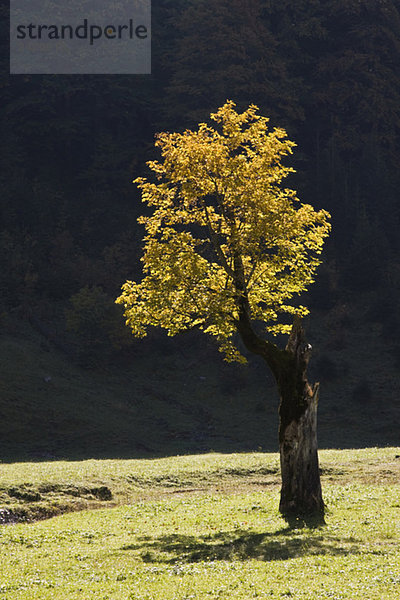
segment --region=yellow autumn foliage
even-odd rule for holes
[[[282,186],[283,179],[294,169],[283,164],[283,159],[292,152],[295,145],[279,127],[269,131],[267,118],[259,115],[257,106],[252,105],[241,114],[236,111],[234,102],[228,101],[215,113],[211,114],[212,125],[201,123],[196,131],[187,130],[182,133],[160,133],[155,143],[161,152],[161,160],[147,163],[156,176],[152,182],[143,177],[134,180],[141,190],[143,201],[153,209],[151,216],[142,216],[139,221],[145,226],[143,265],[144,276],[141,282],[127,281],[117,302],[124,305],[127,323],[135,336],[145,336],[148,326],[164,327],[170,335],[195,327],[215,337],[228,360],[243,360],[234,342],[241,299],[245,297],[251,320],[263,322],[266,331],[275,334],[289,332],[291,326],[280,323],[278,319],[281,313],[303,316],[308,312],[306,307],[290,303],[311,284],[320,259],[323,243],[330,230],[329,213],[299,202],[295,191]]]

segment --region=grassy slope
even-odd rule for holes
[[[213,453],[156,459],[63,461],[5,464],[0,464],[0,507],[3,521],[30,520],[85,508],[95,508],[142,500],[155,499],[179,492],[197,493],[231,489],[235,492],[241,489],[249,490],[279,485],[279,454],[250,453],[224,455]],[[338,451],[334,450],[321,451],[321,463],[322,475],[328,483],[340,481],[343,485],[358,480],[375,484],[400,483],[400,460],[395,448]]]
[[[0,459],[4,461],[25,460],[144,457],[213,451],[226,452],[263,450],[274,451],[277,446],[277,397],[273,381],[262,363],[252,360],[248,367],[226,364],[205,336],[200,339],[189,335],[165,341],[155,347],[145,341],[137,341],[132,359],[124,364],[109,364],[106,369],[86,370],[70,363],[64,355],[44,347],[42,338],[25,323],[14,322],[4,327],[0,340]],[[311,378],[322,379],[319,426],[320,447],[359,447],[397,445],[400,422],[400,400],[398,370],[377,325],[366,321],[363,306],[351,308],[339,306],[327,313],[313,312],[313,318],[307,326],[314,351]],[[354,389],[365,383],[370,394],[354,396]],[[330,362],[325,370],[321,368],[327,356]]]
[[[0,569],[0,594],[8,600],[90,599],[103,600],[180,600],[272,598],[359,600],[392,600],[400,596],[400,514],[399,493],[400,469],[399,448],[353,451],[321,451],[321,462],[325,500],[328,508],[325,528],[290,528],[278,515],[278,456],[265,454],[209,455],[152,460],[120,461],[100,461],[7,465],[0,465],[3,495],[7,486],[36,490],[59,486],[89,488],[102,485],[111,490],[116,508],[70,514],[38,523],[14,525],[0,529],[1,560]]]
[[[57,351],[47,351],[42,347],[40,335],[22,323],[13,333],[0,337],[1,376],[0,384],[0,459],[5,460],[108,458],[149,456],[213,450],[224,451],[255,449],[264,444],[276,448],[276,400],[272,386],[265,388],[264,369],[242,369],[238,375],[236,367],[227,367],[213,347],[206,346],[199,351],[191,348],[191,340],[187,338],[183,349],[170,340],[155,350],[146,342],[136,344],[136,352],[127,366],[107,365],[106,369],[86,370],[73,364]],[[267,399],[271,395],[273,400],[268,406]]]

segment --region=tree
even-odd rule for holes
[[[228,101],[210,117],[216,125],[199,124],[198,131],[187,130],[182,133],[160,133],[155,144],[161,150],[162,160],[147,163],[156,176],[155,183],[141,177],[135,180],[142,191],[143,201],[153,208],[153,214],[139,218],[146,229],[143,263],[144,277],[140,283],[127,281],[117,302],[124,305],[127,322],[136,337],[145,336],[149,325],[165,328],[170,336],[196,327],[215,338],[228,361],[246,361],[237,344],[239,335],[248,351],[261,356],[270,368],[276,380],[280,396],[280,428],[279,433],[282,479],[280,510],[285,517],[299,517],[309,514],[323,516],[324,510],[319,473],[316,432],[318,384],[311,386],[307,379],[307,368],[311,347],[306,342],[301,319],[309,311],[295,300],[312,282],[324,241],[329,232],[328,213],[299,202],[294,191],[281,186],[282,181],[293,169],[283,165],[283,158],[291,153],[295,144],[288,140],[284,129],[268,130],[268,119],[259,115],[257,106],[252,105],[241,114],[236,111],[234,102]],[[270,334],[290,334],[286,348],[282,349],[272,341]],[[284,320],[290,317],[292,325]]]

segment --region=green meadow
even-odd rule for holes
[[[395,600],[400,597],[400,450],[395,448],[361,450],[325,450],[320,453],[322,479],[327,510],[325,527],[315,527],[302,523],[286,523],[278,513],[279,489],[279,462],[277,454],[210,454],[148,460],[120,460],[0,464],[0,505],[3,524],[0,529],[1,560],[0,567],[0,600],[58,599],[101,600],[278,599]]]

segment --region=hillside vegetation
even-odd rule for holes
[[[116,352],[103,362],[85,367],[57,348],[25,320],[3,317],[0,341],[1,378],[0,461],[106,458],[132,458],[208,452],[274,451],[277,447],[277,394],[272,378],[263,362],[250,358],[248,366],[225,363],[211,342],[199,334],[186,334],[173,339],[154,334],[149,340],[136,340],[128,350]],[[307,324],[308,337],[313,346],[311,380],[321,380],[321,395],[319,411],[319,445],[323,448],[344,448],[397,445],[400,414],[398,360],[392,346],[388,345],[382,323],[371,320],[365,325],[368,305],[353,301],[339,303],[328,310],[314,310]]]

